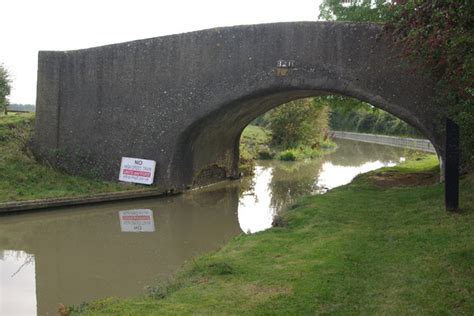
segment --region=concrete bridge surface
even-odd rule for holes
[[[109,180],[117,180],[122,156],[156,160],[155,185],[171,191],[178,191],[238,176],[239,139],[242,131],[252,120],[271,109],[294,99],[329,94],[339,94],[357,98],[396,115],[421,131],[432,143],[441,159],[445,159],[445,112],[432,98],[435,94],[433,81],[417,67],[400,57],[391,37],[385,33],[380,25],[364,23],[311,22],[295,22],[219,28],[73,51],[43,51],[39,53],[36,130],[33,141],[35,155],[41,159],[72,174],[90,175]]]

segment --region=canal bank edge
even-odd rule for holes
[[[168,195],[167,191],[155,189],[141,189],[143,190],[124,191],[95,194],[84,196],[53,198],[8,202],[0,203],[0,214],[4,214],[27,211],[42,210],[49,208],[53,208],[67,206],[72,206],[88,204],[126,200],[150,197],[163,196]]]

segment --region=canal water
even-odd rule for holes
[[[300,197],[309,194],[321,194],[332,188],[349,183],[357,174],[382,167],[394,165],[403,160],[409,152],[399,148],[337,139],[338,149],[320,159],[298,162],[258,161],[254,178],[227,182],[175,196],[77,207],[59,208],[54,210],[0,217],[0,315],[56,315],[59,304],[69,305],[106,297],[127,297],[141,295],[147,286],[168,278],[187,260],[199,255],[219,248],[235,236],[242,233],[254,233],[270,228],[274,216],[282,212]]]

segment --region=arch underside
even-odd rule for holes
[[[175,183],[185,183],[187,188],[203,186],[227,179],[234,179],[239,177],[239,147],[241,134],[247,125],[261,115],[272,109],[296,99],[328,95],[341,95],[355,98],[370,104],[394,115],[417,129],[434,144],[439,156],[443,157],[442,148],[438,146],[437,137],[420,121],[402,106],[391,104],[379,96],[340,90],[298,89],[293,88],[288,90],[276,89],[270,89],[253,93],[247,96],[219,107],[219,110],[213,112],[193,124],[180,137],[175,158],[179,160],[180,168],[174,168],[180,171],[175,174]]]

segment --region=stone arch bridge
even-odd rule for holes
[[[440,158],[445,162],[447,155],[445,144],[445,112],[432,100],[435,93],[433,81],[418,68],[401,58],[391,39],[379,25],[362,23],[310,22],[295,22],[219,28],[73,51],[43,51],[39,53],[36,130],[33,141],[34,153],[41,159],[72,174],[86,174],[109,180],[117,180],[122,156],[156,160],[155,184],[164,189],[178,191],[228,178],[238,177],[239,140],[242,130],[256,117],[277,106],[297,98],[330,94],[340,94],[360,99],[395,115],[420,130],[433,144]]]

